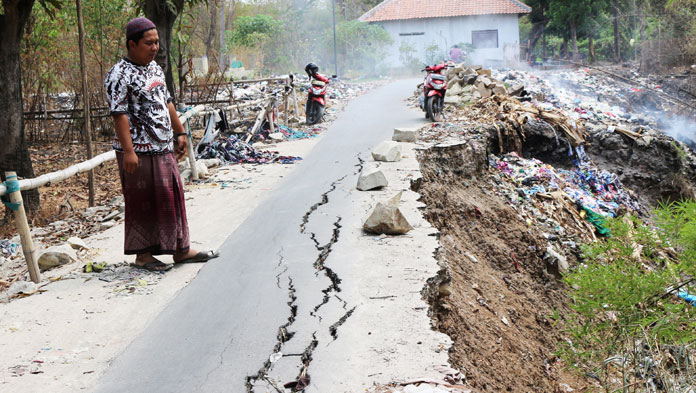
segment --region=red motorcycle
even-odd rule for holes
[[[329,81],[329,79],[318,72],[319,68],[315,63],[310,63],[304,68],[311,81],[305,110],[306,116],[306,124],[311,125],[321,122],[324,111],[325,105],[325,97]]]
[[[447,77],[441,73],[450,65],[443,63],[435,65],[427,66],[423,71],[427,72],[423,87],[423,95],[420,99],[420,108],[426,112],[426,117],[432,121],[437,122],[442,120],[442,114],[444,106],[444,101],[447,88]]]

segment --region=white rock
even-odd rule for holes
[[[416,142],[418,135],[418,129],[412,128],[395,128],[392,139],[393,141],[402,142]]]
[[[190,169],[183,169],[185,170],[181,171],[180,175],[183,182],[188,182],[191,178],[191,176],[192,174]]]
[[[202,159],[197,161],[205,164],[207,168],[211,168],[216,167],[221,165],[221,161],[217,158],[212,158],[208,159]]]
[[[463,88],[458,84],[449,84],[446,92],[446,96],[459,95],[463,92]]]
[[[39,286],[35,283],[27,281],[17,281],[10,286],[7,291],[7,296],[13,296],[21,293],[26,294],[30,294],[35,293]]]
[[[385,176],[382,171],[376,168],[372,167],[365,167],[361,172],[357,184],[357,189],[363,191],[371,190],[379,188],[388,186],[388,182]]]
[[[209,177],[209,172],[207,167],[204,162],[196,161],[196,168],[198,173],[199,179],[205,179]]]
[[[386,203],[378,203],[369,217],[365,222],[363,227],[366,231],[378,234],[397,235],[406,233],[413,229],[401,212],[398,206],[402,193],[401,192]]]
[[[461,97],[459,96],[446,96],[444,102],[446,104],[458,105],[461,101]]]
[[[81,239],[78,237],[71,237],[67,239],[66,243],[72,247],[74,249],[79,250],[83,249],[87,249],[89,248],[85,242]]]
[[[554,248],[550,245],[549,245],[543,258],[547,263],[547,270],[558,277],[562,276],[569,268],[569,264],[566,258],[562,255],[554,250]]]
[[[282,141],[285,139],[283,134],[281,132],[277,132],[275,133],[271,133],[269,134],[269,138],[272,140],[278,141]]]
[[[68,244],[63,244],[63,245],[51,247],[42,253],[38,260],[40,270],[45,270],[77,261],[76,251]]]
[[[372,152],[372,156],[375,161],[380,161],[393,162],[401,160],[401,151],[400,146],[398,142],[390,141],[384,141],[377,145]]]

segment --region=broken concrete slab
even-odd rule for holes
[[[492,76],[491,71],[490,69],[477,69],[476,72],[480,75],[485,75],[489,77],[491,77]]]
[[[365,222],[363,227],[366,231],[377,234],[398,235],[407,233],[413,228],[399,209],[398,205],[401,198],[402,192],[400,192],[386,203],[378,203],[371,214]]]
[[[514,96],[520,96],[524,90],[524,84],[516,84],[512,86],[508,92],[509,95]]]
[[[366,191],[371,190],[382,188],[388,186],[388,181],[386,177],[383,172],[376,167],[369,166],[364,168],[361,172],[357,184],[357,189],[362,191]]]
[[[446,92],[446,96],[450,96],[459,95],[462,93],[463,89],[459,84],[449,84]]]
[[[67,239],[66,244],[70,245],[73,249],[79,250],[83,249],[87,249],[89,248],[85,242],[81,239],[78,237],[71,237]]]
[[[506,89],[503,85],[496,85],[492,90],[493,94],[496,95],[501,96],[508,95],[508,93]]]
[[[416,142],[418,137],[418,129],[414,128],[395,128],[392,138],[393,141],[402,142]]]
[[[459,96],[446,96],[444,102],[446,104],[448,104],[457,105],[461,103],[461,97]]]
[[[77,261],[77,255],[75,250],[68,244],[64,244],[59,246],[54,246],[49,248],[41,254],[38,260],[38,264],[41,271],[43,271],[58,266],[60,266]]]
[[[390,141],[384,141],[379,144],[373,149],[372,154],[373,159],[376,161],[395,162],[401,160],[401,150],[398,142]]]
[[[465,74],[460,76],[461,82],[462,80],[462,84],[467,85],[473,85],[476,81],[478,78],[478,74],[473,73],[475,74]]]

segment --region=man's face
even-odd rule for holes
[[[133,40],[129,41],[129,58],[133,61],[141,65],[146,65],[153,61],[159,49],[159,37],[156,29],[152,29],[145,32],[142,38],[137,43]]]

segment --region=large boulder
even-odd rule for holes
[[[366,231],[377,234],[398,235],[406,233],[413,229],[401,212],[398,207],[402,192],[398,194],[386,203],[378,203],[371,214],[365,222],[363,227]]]
[[[479,77],[477,73],[474,73],[470,74],[464,74],[460,75],[461,83],[464,85],[473,85]]]
[[[463,89],[459,84],[448,84],[448,88],[446,92],[446,96],[460,95],[462,93]]]
[[[457,105],[461,103],[461,97],[459,96],[454,95],[450,95],[445,97],[444,103],[447,104]]]
[[[41,254],[38,260],[38,264],[41,271],[43,271],[54,267],[63,265],[77,261],[76,251],[68,244],[63,244],[63,245],[51,247],[49,248]]]
[[[391,162],[400,161],[401,157],[401,150],[400,146],[398,142],[390,141],[384,141],[377,145],[372,152],[372,156],[375,161],[380,161]]]
[[[509,94],[504,86],[505,85],[496,85],[492,90],[493,94],[499,96],[505,96]]]
[[[377,189],[388,186],[388,181],[382,171],[375,167],[365,167],[361,172],[359,178],[358,177],[357,189],[362,191],[366,191],[370,190]]]
[[[414,128],[395,128],[392,139],[393,141],[402,142],[416,142],[418,135],[418,129]]]

